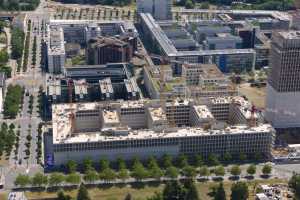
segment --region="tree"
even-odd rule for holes
[[[254,164],[250,165],[247,169],[247,174],[253,176],[256,172],[256,166]]]
[[[272,171],[272,166],[268,164],[267,164],[263,166],[262,171],[263,175],[270,175]]]
[[[65,178],[63,174],[56,172],[55,172],[51,174],[49,180],[49,184],[52,186],[58,186],[64,182]]]
[[[232,155],[228,152],[226,152],[223,157],[223,158],[225,162],[229,162],[232,161]]]
[[[124,169],[120,169],[118,173],[118,178],[119,178],[124,181],[129,178],[129,174],[127,169],[123,168]]]
[[[210,172],[207,166],[202,166],[199,171],[200,176],[205,176],[205,177],[209,176]]]
[[[209,154],[208,159],[208,165],[211,166],[215,166],[219,164],[219,161],[217,155],[213,154]]]
[[[111,181],[115,179],[116,178],[116,174],[112,169],[108,168],[106,170],[105,168],[102,172],[102,173],[99,174],[100,178],[106,181]]]
[[[117,161],[118,170],[120,171],[122,169],[127,169],[126,163],[125,162],[122,158],[118,158]]]
[[[239,157],[240,161],[244,162],[247,158],[246,154],[242,153],[240,153]]]
[[[125,198],[124,200],[133,200],[132,195],[129,193],[128,193]]]
[[[138,180],[139,181],[148,177],[148,173],[145,169],[142,163],[138,160],[136,160],[133,165],[132,174],[132,176]]]
[[[195,154],[195,158],[194,163],[195,167],[201,167],[203,164],[203,157],[201,155],[197,154],[196,156]]]
[[[196,176],[197,172],[195,168],[189,165],[186,165],[183,169],[183,173],[186,177],[190,178],[194,178]]]
[[[166,169],[167,168],[171,166],[172,166],[172,157],[169,155],[165,154],[164,156],[163,154],[162,161],[162,167]]]
[[[100,172],[101,172],[109,168],[110,168],[110,164],[108,160],[104,158],[100,160],[99,164],[100,168]]]
[[[91,200],[91,199],[86,188],[84,184],[81,184],[79,188],[79,190],[77,196],[77,200]]]
[[[70,160],[66,163],[66,167],[67,173],[75,173],[77,169],[77,164],[74,160]]]
[[[174,178],[173,179],[177,178],[179,174],[179,170],[175,167],[173,166],[171,166],[167,168],[166,172],[166,176],[170,178]]]
[[[180,154],[177,159],[177,165],[179,168],[183,168],[187,166],[188,164],[187,158],[186,155],[182,154]]]
[[[226,195],[223,184],[222,182],[215,188],[213,196],[213,200],[226,200]]]
[[[189,9],[193,9],[195,6],[192,0],[186,0],[185,7],[185,8]]]
[[[255,161],[260,161],[262,157],[260,153],[256,152],[254,156]]]
[[[88,171],[95,169],[93,167],[93,162],[91,158],[85,158],[83,161],[83,168],[85,172]]]
[[[199,197],[197,189],[194,182],[195,181],[189,180],[184,183],[185,193],[185,199],[190,200],[199,200]]]
[[[47,185],[48,181],[48,177],[45,175],[41,173],[36,173],[32,179],[32,185],[40,187],[44,185],[44,186]]]
[[[225,170],[223,166],[220,166],[216,167],[214,171],[216,176],[224,176],[225,174]]]
[[[151,178],[152,177],[158,179],[162,177],[163,176],[163,172],[158,165],[156,159],[154,157],[150,157],[148,163],[149,174]]]
[[[231,200],[247,200],[249,195],[248,186],[245,182],[237,182],[233,184],[231,188]]]
[[[0,52],[0,64],[6,64],[8,62],[9,58],[9,56],[6,50],[6,49],[2,50]]]
[[[172,181],[167,183],[163,191],[163,199],[166,200],[172,200],[181,199],[185,199],[185,191],[183,186],[177,181]]]
[[[28,175],[25,175],[19,174],[16,178],[15,182],[14,182],[16,186],[22,187],[23,188],[31,183],[30,178]]]
[[[71,197],[69,195],[65,195],[63,191],[64,190],[59,190],[57,194],[57,200],[71,200]]]
[[[97,172],[95,170],[92,170],[85,172],[84,177],[83,177],[85,181],[89,183],[93,183],[98,180],[98,176],[99,177]]]
[[[298,174],[293,174],[293,175],[289,181],[289,187],[293,189],[294,190],[295,196],[296,198],[294,199],[300,199],[300,175]]]
[[[210,5],[209,2],[205,2],[201,3],[200,9],[201,8],[202,9],[209,9]]]
[[[241,174],[241,170],[239,166],[237,165],[233,165],[230,170],[230,173],[234,176],[239,176]]]
[[[70,174],[65,177],[65,181],[70,184],[78,185],[81,181],[81,176],[78,174],[76,173],[72,173]]]

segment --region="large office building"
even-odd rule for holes
[[[89,41],[88,46],[86,50],[86,53],[87,63],[91,65],[99,65],[103,64],[112,63],[129,62],[131,59],[135,50],[136,42],[136,38],[124,38],[108,37],[99,37],[97,38]],[[131,41],[131,40],[135,40],[135,41]],[[133,44],[135,45],[131,45],[131,43]]]
[[[220,68],[222,72],[229,72],[237,70],[241,71],[254,69],[256,53],[254,49],[241,49],[241,39],[238,37],[230,36],[227,32],[227,28],[220,29],[211,31],[218,31],[212,35],[216,38],[204,38],[208,41],[200,41],[204,43],[201,46],[196,36],[193,37],[197,40],[192,40],[190,34],[183,35],[181,30],[180,36],[176,39],[169,33],[173,31],[177,32],[183,28],[192,32],[188,26],[195,26],[191,24],[186,24],[182,27],[178,27],[180,23],[172,21],[162,22],[164,21],[158,21],[153,18],[151,14],[143,13],[140,16],[140,21],[144,37],[151,41],[152,46],[150,50],[154,49],[171,60],[175,60],[183,62],[195,63],[216,64]],[[223,40],[224,43],[220,46],[216,45],[215,39]],[[179,67],[175,73],[182,73]],[[217,37],[218,32],[224,33]],[[205,27],[199,27],[199,29],[205,29]],[[170,28],[166,30],[166,25]],[[172,31],[168,30],[172,27]],[[205,46],[207,46],[207,50]],[[224,48],[229,47],[231,48]]]
[[[274,33],[272,41],[270,61],[270,65],[272,68],[268,80],[266,104],[266,117],[269,122],[275,127],[279,128],[300,127],[300,107],[299,105],[300,97],[300,31],[288,31],[286,32],[280,32]]]
[[[165,154],[175,156],[182,153],[187,154],[201,154],[204,158],[213,153],[222,156],[227,152],[237,157],[241,152],[248,156],[252,156],[258,153],[267,158],[270,155],[274,140],[274,130],[271,125],[259,123],[252,127],[244,122],[244,118],[251,118],[249,105],[243,98],[237,97],[224,99],[224,101],[231,108],[229,109],[221,109],[218,104],[222,101],[214,98],[206,105],[197,103],[191,100],[179,100],[172,102],[167,102],[165,106],[162,106],[160,101],[152,101],[146,100],[121,102],[99,103],[57,104],[53,106],[52,112],[53,118],[53,134],[51,140],[52,151],[45,153],[53,156],[55,165],[60,165],[65,163],[69,160],[74,160],[81,162],[88,156],[96,161],[103,156],[111,160],[121,157],[127,160],[136,157],[146,159],[150,156],[155,156],[159,157]],[[220,121],[215,118],[220,115],[235,116],[235,120],[231,117]],[[240,104],[235,102],[240,100]],[[219,127],[223,125],[223,129]],[[237,109],[231,109],[233,107]]]
[[[103,64],[110,62],[118,62],[129,61],[137,47],[137,40],[138,34],[134,26],[131,22],[118,20],[112,21],[86,20],[50,20],[50,21],[46,28],[47,36],[43,44],[43,51],[45,59],[45,63],[49,72],[54,74],[65,73],[65,67],[72,65],[74,64],[69,58],[80,55],[82,49],[86,48],[91,41],[100,40],[99,38],[101,38],[102,47],[97,48],[97,51],[93,51],[95,56],[90,55],[89,58],[93,58],[94,63]]]
[[[155,19],[160,20],[168,20],[172,19],[172,14],[171,10],[173,1],[171,0],[137,0],[137,12],[140,13],[149,13],[153,15]]]

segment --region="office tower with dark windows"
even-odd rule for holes
[[[273,34],[271,46],[270,59],[270,67],[272,68],[268,79],[267,93],[266,104],[266,118],[274,127],[279,128],[283,128],[300,127],[300,55],[300,32],[296,31],[291,31],[287,32],[278,32]]]

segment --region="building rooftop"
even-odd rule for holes
[[[225,80],[225,76],[224,75],[220,70],[215,64],[204,64],[200,65],[203,71],[202,75],[201,73],[202,78],[207,79],[220,78],[224,78]]]
[[[149,14],[141,13],[140,15],[143,20],[143,21],[147,26],[154,36],[164,52],[168,57],[177,57],[194,56],[223,55],[244,54],[250,54],[254,56],[255,54],[255,50],[253,49],[234,49],[212,50],[206,50],[184,51],[178,51],[173,44],[164,31],[163,31],[158,22],[155,21],[153,17]]]
[[[60,96],[61,94],[61,81],[59,79],[56,79],[52,80],[48,80],[51,82],[47,85],[49,85],[48,88],[48,95],[53,96]]]
[[[227,104],[231,103],[232,99],[231,101],[231,97],[213,97],[215,98],[210,98],[211,103],[216,104]]]
[[[88,94],[88,87],[87,83],[85,79],[81,79],[79,80],[73,80],[75,89],[75,95],[84,95]]]
[[[118,114],[116,110],[108,110],[104,109],[102,113],[103,121],[104,124],[115,124],[120,123],[120,120]]]
[[[138,100],[140,101],[122,101],[121,104],[121,109],[132,108],[144,108],[144,101]]]
[[[234,103],[239,108],[241,113],[243,114],[246,119],[250,119],[253,113],[253,115],[256,119],[258,116],[256,112],[252,113],[252,112],[253,105],[248,101],[247,101],[242,97],[232,97],[232,103]]]
[[[149,113],[153,122],[158,121],[165,120],[163,121],[167,120],[167,118],[164,110],[160,107],[158,108],[148,108]]]
[[[110,78],[106,78],[102,80],[99,80],[99,85],[101,93],[104,94],[109,95],[114,93],[113,88],[111,81],[111,79]]]
[[[279,35],[285,39],[300,39],[300,31],[282,31],[278,32]]]
[[[199,118],[204,119],[210,118],[213,119],[214,117],[206,105],[195,105],[193,106]]]

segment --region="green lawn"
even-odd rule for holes
[[[92,200],[123,200],[125,196],[129,193],[133,196],[134,200],[144,200],[148,197],[153,195],[156,191],[161,191],[164,185],[154,186],[145,186],[144,187],[140,186],[132,187],[128,186],[120,187],[112,186],[114,187],[100,188],[102,187],[90,189],[89,192]],[[207,182],[203,183],[197,183],[197,187],[199,192],[200,199],[204,200],[209,200],[210,198],[208,195],[210,188],[219,183],[213,182]],[[265,180],[253,181],[249,182],[249,190],[251,195],[249,199],[254,200],[254,186],[260,183],[264,184],[281,183],[287,183],[287,180],[278,180],[272,179],[270,180]],[[44,199],[56,197],[56,193],[40,192],[27,192],[26,195],[30,200],[35,200],[40,199],[43,197]],[[232,182],[225,182],[224,185],[229,200],[230,190]],[[69,194],[73,197],[75,197],[77,193],[75,190],[65,192]]]

